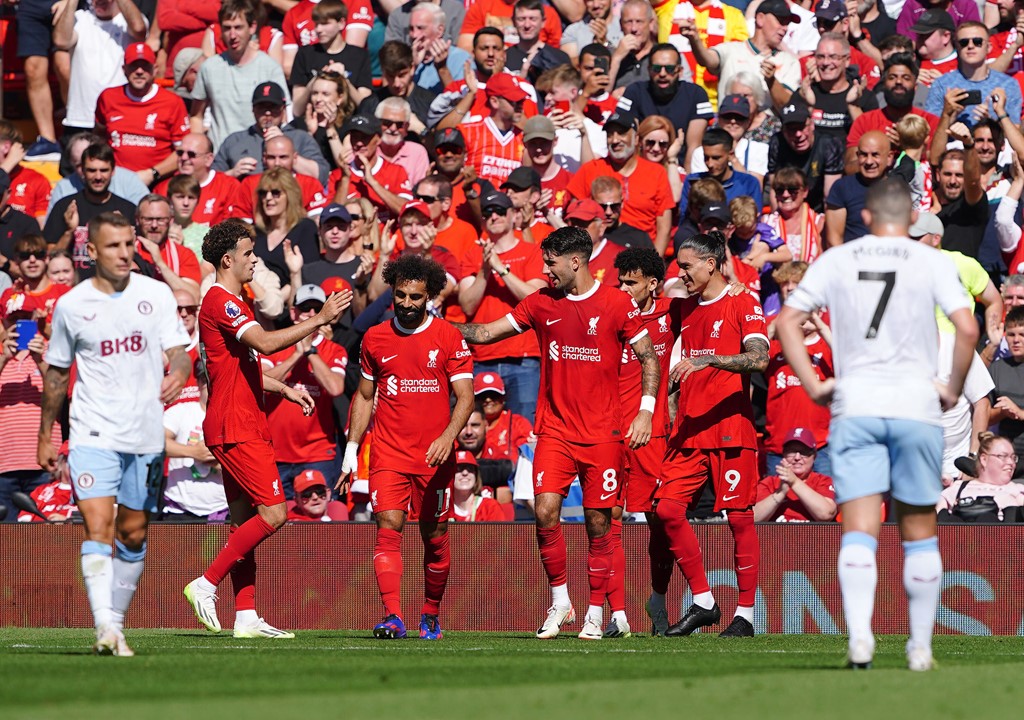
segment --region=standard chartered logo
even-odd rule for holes
[[[560,351],[558,343],[555,341],[551,341],[549,344],[549,355],[550,359],[554,361],[558,361],[560,357]]]
[[[394,396],[398,394],[398,388],[399,382],[396,376],[392,376],[387,379],[386,387],[387,385],[387,394]]]

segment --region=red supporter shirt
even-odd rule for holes
[[[480,178],[488,180],[497,188],[508,179],[511,172],[522,165],[523,151],[522,130],[514,127],[507,133],[502,133],[495,124],[492,118],[488,116],[481,121],[461,125],[459,128],[463,135],[467,150],[466,165],[474,168]]]
[[[472,0],[467,6],[467,10],[461,31],[464,34],[472,35],[481,28],[486,26],[498,28],[504,32],[506,46],[510,46],[518,43],[518,35],[512,23],[512,18],[514,2],[507,2],[503,0]],[[543,42],[556,48],[560,47],[562,33],[561,22],[557,13],[550,5],[544,4],[544,23],[538,39]]]
[[[406,171],[401,165],[385,160],[379,153],[371,173],[386,190],[408,200],[413,200],[411,185]],[[347,200],[365,197],[378,209],[379,221],[384,222],[394,215],[391,209],[377,193],[370,188],[365,181],[363,172],[352,166]],[[342,177],[340,169],[336,168],[331,172],[327,185],[333,196]]]
[[[807,512],[803,503],[793,491],[789,490],[771,521],[782,522],[808,522],[813,520]],[[832,478],[812,471],[805,482],[812,489],[823,496],[834,500],[835,494]],[[756,502],[760,502],[775,492],[779,486],[779,478],[775,476],[768,476],[760,480],[756,489]]]
[[[0,295],[0,319],[30,319],[33,312],[39,309],[46,309],[46,323],[52,322],[53,312],[57,299],[72,289],[65,285],[51,282],[45,290],[38,292],[33,292],[25,289],[21,280],[6,289]]]
[[[501,414],[493,423],[488,423],[485,443],[481,457],[485,459],[507,459],[514,460],[518,458],[518,448],[528,442],[533,429],[529,421],[525,418],[506,409]]]
[[[519,301],[508,288],[502,278],[493,272],[487,272],[487,288],[476,312],[469,318],[471,322],[485,324],[505,316],[515,308]],[[476,345],[472,347],[474,358],[478,363],[506,358],[540,357],[540,351],[536,335],[532,330],[489,345]],[[543,270],[543,259],[539,246],[521,240],[508,251],[499,253],[500,260],[507,265],[512,273],[525,282],[537,279],[546,280]],[[482,264],[482,249],[474,244],[463,260],[462,273],[464,277],[476,276]]]
[[[281,35],[282,32],[270,26],[264,26],[257,32],[257,37],[259,45],[259,49],[264,52],[268,52],[276,38]],[[212,33],[213,37],[215,52],[217,54],[223,53],[227,48],[223,41],[221,29],[219,23],[216,22],[209,25],[209,29]]]
[[[7,204],[17,210],[37,219],[46,216],[52,188],[50,182],[40,173],[30,168],[19,165],[10,173],[10,193]]]
[[[597,177],[610,176],[617,178],[623,186],[623,202],[619,223],[631,225],[653,237],[656,232],[656,219],[664,212],[676,207],[665,167],[638,157],[636,168],[630,176],[626,177],[615,171],[606,159],[598,158],[583,164],[569,182],[568,191],[577,199],[591,198],[591,184]]]
[[[819,449],[827,443],[829,431],[830,409],[814,403],[804,391],[799,379],[785,360],[779,340],[772,340],[769,350],[769,364],[766,371],[767,389],[765,450],[781,455],[783,448],[783,441],[788,432],[798,427],[809,429],[817,440]],[[819,379],[823,380],[834,376],[831,347],[819,336],[809,344],[805,339],[805,345]]]
[[[29,353],[17,354],[0,369],[0,428],[2,428],[3,450],[0,454],[0,475],[24,470],[42,472],[37,460],[38,435],[41,416],[41,399],[43,392],[43,377],[39,367]],[[61,434],[58,423],[54,422],[51,428],[54,450],[60,445]]]
[[[478,88],[472,104],[469,110],[461,120],[460,129],[471,123],[479,122],[489,115],[485,90],[487,78],[482,77],[478,71],[477,76]],[[538,114],[537,92],[533,85],[513,73],[506,73],[511,76],[515,84],[527,92],[528,96],[524,101],[522,114],[524,118],[532,117]],[[467,91],[467,83],[463,78],[449,83],[444,89],[444,93],[454,93],[456,98],[465,95]]]
[[[164,407],[167,408],[185,402],[201,402],[201,395],[196,372],[197,365],[200,361],[199,338],[198,334],[191,341],[189,345],[186,349],[190,360],[190,374],[188,379],[182,388],[177,399],[173,400]]]
[[[310,0],[302,0],[286,12],[282,24],[282,29],[284,37],[284,48],[294,48],[317,44],[319,40],[315,30],[315,24],[312,19],[312,12],[317,3]],[[375,17],[369,0],[346,0],[345,4],[348,10],[346,28],[354,28],[363,29],[368,32],[372,29]]]
[[[481,497],[475,499],[476,506],[475,511],[468,514],[462,514],[457,506],[453,503],[451,506],[451,512],[449,517],[449,521],[454,521],[465,522],[469,521],[480,522],[498,522],[505,521],[506,517],[499,503],[494,499],[487,497]]]
[[[884,132],[898,121],[890,121],[881,108],[863,113],[855,119],[847,137],[847,148],[857,146],[861,137],[867,132],[874,130]],[[910,112],[923,118],[927,121],[930,129],[929,138],[935,135],[939,118],[923,110],[911,107]],[[925,143],[927,148],[929,141]]]
[[[618,272],[614,265],[616,257],[624,248],[604,238],[595,247],[590,258],[589,265],[590,272],[597,281],[614,288],[619,287]]]
[[[155,166],[166,159],[189,131],[189,118],[183,100],[176,94],[155,84],[147,95],[141,99],[135,99],[128,93],[128,84],[103,90],[96,104],[96,126],[105,128],[108,141],[114,152],[117,165],[133,171],[144,170]]]
[[[40,512],[47,517],[56,513],[68,518],[76,509],[72,485],[55,480],[37,487],[29,494],[35,502]],[[17,517],[17,522],[44,522],[41,518],[24,511],[20,511]]]
[[[303,203],[308,214],[323,208],[329,203],[323,187],[317,179],[307,175],[296,173],[292,173],[301,190]],[[251,222],[253,218],[256,190],[262,174],[253,174],[247,176],[241,181],[237,204],[234,209],[237,216]]]
[[[568,185],[572,176],[563,168],[559,166],[558,171],[554,177],[548,180],[541,180],[541,186],[542,190],[551,190],[552,194],[550,206],[556,209],[566,207],[570,200],[570,195],[568,191]]]
[[[930,60],[922,60],[920,70],[935,70],[939,72],[940,76],[957,70],[958,66],[958,59],[957,55],[954,51],[950,56],[938,62],[934,62]],[[926,87],[930,87],[932,83],[922,78],[919,82]]]
[[[741,448],[757,448],[750,396],[750,375],[707,367],[693,373],[682,384],[675,425],[670,443],[673,447],[700,449]],[[682,356],[691,358],[706,355],[730,356],[743,353],[745,340],[760,337],[767,345],[766,324],[760,302],[748,292],[730,297],[727,287],[716,299],[699,302],[682,322],[681,334]]]
[[[201,274],[199,260],[191,249],[166,239],[160,247],[162,259],[174,273],[183,279],[193,280],[198,286],[201,282]],[[152,263],[154,259],[138,240],[136,246],[136,252],[146,261]],[[164,279],[158,275],[157,279]]]
[[[374,415],[374,440],[371,447],[370,468],[420,475],[433,474],[436,470],[427,465],[425,457],[431,443],[441,435],[451,419],[450,404],[452,381],[472,380],[472,356],[460,332],[447,322],[434,317],[429,317],[416,331],[407,331],[394,320],[376,325],[365,334],[361,349],[361,370],[363,377],[376,383],[377,403]]]
[[[584,111],[584,115],[599,125],[603,126],[608,117],[615,112],[618,104],[618,98],[611,93],[606,92],[602,95],[593,96],[588,99]]]
[[[315,404],[315,413],[307,418],[299,405],[286,400],[279,395],[267,396],[266,403],[276,458],[279,462],[291,463],[316,462],[334,459],[336,454],[336,430],[333,411],[333,397],[325,391],[316,378],[308,358],[302,357],[294,366],[284,382],[294,388],[308,391]],[[343,347],[317,334],[313,344],[320,356],[332,372],[344,376],[349,356]],[[280,364],[290,357],[296,350],[291,346],[263,359],[264,366],[268,369]]]
[[[541,358],[540,390],[536,418],[537,435],[548,435],[581,445],[623,441],[621,404],[617,392],[608,392],[608,388],[617,388],[623,345],[632,344],[646,335],[636,303],[625,293],[597,283],[584,295],[566,295],[560,290],[545,288],[524,298],[507,317],[518,332],[534,327],[545,350]]]
[[[206,444],[211,447],[254,440],[271,441],[271,436],[264,408],[263,376],[258,354],[239,341],[243,334],[258,325],[244,300],[215,282],[204,297],[199,314],[199,330],[209,381],[209,398],[203,429]]]
[[[205,183],[200,184],[200,197],[192,219],[194,223],[214,225],[228,218],[238,217],[237,206],[241,204],[241,185],[237,179],[211,169]],[[154,193],[166,196],[169,178],[160,182],[154,189]]]

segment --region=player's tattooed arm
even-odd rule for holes
[[[642,367],[642,395],[657,397],[661,379],[660,364],[650,336],[646,335],[632,346],[635,354]]]
[[[744,343],[744,353],[728,356],[704,356],[707,360],[706,364],[716,368],[738,373],[751,373],[764,372],[767,368],[769,357],[768,350],[770,345],[762,338],[748,338]]]
[[[479,323],[453,324],[461,332],[464,339],[470,344],[490,344],[516,335],[517,331],[506,316],[485,324]]]
[[[41,419],[37,450],[37,460],[42,468],[51,471],[56,470],[57,452],[53,445],[51,436],[53,425],[67,396],[67,392],[70,376],[70,368],[63,368],[51,365],[47,369],[43,381],[43,394],[41,404]]]

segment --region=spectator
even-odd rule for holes
[[[978,475],[977,479],[965,477],[949,485],[942,493],[936,507],[940,521],[969,523],[1020,522],[1022,518],[1020,509],[1024,504],[1024,485],[1012,482],[1018,461],[1014,445],[1006,438],[987,432],[980,432],[978,436],[979,446],[976,464]]]
[[[308,469],[301,472],[294,480],[295,499],[288,504],[287,520],[291,522],[301,521],[312,522],[345,522],[349,520],[348,508],[341,502],[331,499],[331,492],[325,477],[319,470]]]
[[[608,157],[596,159],[584,164],[569,183],[568,190],[577,200],[589,197],[591,184],[596,177],[604,175],[615,177],[623,184],[625,200],[623,205],[622,220],[651,235],[659,252],[663,254],[668,244],[672,209],[674,205],[671,188],[664,168],[639,156],[638,127],[636,117],[628,111],[617,111],[604,123],[608,141]]]
[[[67,457],[69,450],[67,441],[65,441],[58,452],[57,467],[55,471],[50,474],[50,481],[37,487],[29,494],[41,514],[46,518],[45,522],[60,523],[68,521],[78,510],[75,504],[73,489],[70,480],[70,473],[67,461]],[[43,519],[26,511],[20,511],[17,516],[17,522],[44,522]]]
[[[445,11],[436,3],[425,0],[415,6],[411,12],[408,39],[412,47],[414,63],[413,81],[420,87],[435,94],[440,92],[454,81],[462,79],[471,54],[458,47],[453,47],[451,39],[445,39],[446,17]]]
[[[278,87],[274,95],[282,103],[287,84],[281,66],[263,51],[259,50],[250,42],[256,31],[256,9],[245,0],[224,0],[217,18],[227,49],[203,62],[192,91],[191,128],[193,132],[202,133],[205,113],[209,107],[212,123],[209,132],[210,141],[214,149],[218,149],[228,136],[249,127],[252,117],[254,91],[262,84],[272,83]]]
[[[308,99],[303,116],[294,118],[286,127],[304,131],[311,136],[319,148],[321,156],[326,159],[328,166],[332,169],[338,168],[343,146],[339,132],[356,111],[356,103],[348,88],[348,82],[343,76],[334,71],[323,70],[309,85]]]
[[[410,130],[419,136],[425,133],[429,124],[430,107],[435,95],[420,87],[413,81],[413,53],[411,48],[402,41],[386,41],[378,53],[382,76],[382,85],[373,89],[371,94],[359,105],[359,113],[367,115],[373,114],[377,104],[387,98],[392,97],[404,98],[409,103],[413,116],[410,120]]]
[[[953,19],[944,9],[932,8],[923,13],[910,29],[915,39],[915,48],[920,61],[919,84],[929,88],[937,78],[956,70],[958,61],[953,42],[955,27]]]
[[[704,45],[709,48],[727,42],[741,42],[748,39],[747,23],[741,10],[734,6],[712,0],[696,0],[692,2],[682,2],[677,5],[674,15],[680,18],[692,19]],[[679,32],[678,25],[674,23],[673,31],[668,41],[680,49],[693,77],[693,81],[707,92],[712,107],[717,106],[720,98],[718,77],[709,72],[697,62],[688,39]]]
[[[254,224],[256,228],[254,243],[254,252],[278,278],[287,298],[299,288],[289,284],[291,277],[290,258],[294,255],[294,261],[301,259],[303,264],[317,260],[320,256],[317,224],[306,216],[299,187],[291,173],[281,166],[265,172],[257,185]]]
[[[259,50],[267,54],[279,65],[284,66],[284,34],[274,26],[270,25],[267,20],[267,14],[264,4],[252,0],[243,0],[252,8],[255,19],[255,30],[252,36],[251,41]],[[202,45],[202,52],[207,58],[225,51],[226,47],[221,27],[215,18],[214,22],[210,23],[203,36]]]
[[[912,27],[928,10],[941,9],[947,12],[958,27],[962,24],[969,21],[980,22],[981,19],[977,4],[971,0],[938,0],[934,2],[917,0],[905,0],[897,19],[896,33],[906,36],[912,31]]]
[[[380,246],[381,225],[378,221],[376,207],[365,198],[354,198],[343,203],[352,220],[352,242],[354,246],[363,248],[364,252],[378,253]]]
[[[173,67],[174,79],[173,91],[190,104],[192,99],[192,93],[199,70],[206,57],[200,48],[184,48],[176,56]]]
[[[378,148],[382,156],[388,161],[402,167],[406,172],[410,186],[413,186],[427,175],[430,163],[426,149],[420,143],[408,141],[408,137],[412,115],[410,104],[404,98],[392,97],[381,101],[373,111],[382,126],[381,141]]]
[[[388,13],[386,30],[384,38],[385,42],[404,42],[409,39],[410,21],[412,12],[423,0],[409,0],[403,4],[397,6]],[[445,14],[446,19],[443,39],[454,43],[459,37],[465,16],[466,10],[465,5],[457,0],[437,0],[437,4]]]
[[[471,413],[466,424],[457,437],[456,442],[456,449],[460,451],[466,451],[479,460],[484,451],[486,442],[486,429],[482,408],[477,404]]]
[[[943,111],[946,97],[951,89],[967,90],[980,92],[981,103],[987,107],[990,117],[995,115],[992,100],[993,90],[1000,89],[1006,93],[1005,114],[1009,115],[1014,123],[1019,122],[1022,110],[1021,88],[1015,80],[1006,74],[990,69],[986,62],[990,46],[988,28],[978,22],[970,22],[959,25],[954,36],[957,45],[958,69],[938,78],[932,84],[925,109],[935,115]],[[965,105],[958,112],[955,119],[971,127],[981,119],[976,110]]]
[[[998,423],[998,434],[1012,441],[1015,454],[1020,455],[1024,449],[1024,409],[1024,368],[1024,308],[1015,307],[1007,313],[1004,323],[1004,334],[1009,354],[1007,358],[994,361],[988,368],[995,387],[993,394],[995,399],[989,419],[990,423]],[[1014,476],[1020,476],[1023,469],[1018,462]]]
[[[294,347],[287,348],[261,359],[264,373],[269,377],[297,389],[304,389],[313,398],[314,412],[307,416],[302,406],[272,397],[267,399],[267,413],[283,490],[288,500],[293,500],[299,491],[292,482],[305,471],[314,470],[333,480],[339,476],[340,470],[337,460],[337,429],[333,412],[333,398],[343,394],[348,355],[345,349],[327,338],[322,329],[299,341]],[[290,313],[292,323],[297,324],[315,316],[327,301],[326,293],[317,285],[306,284],[296,290]]]
[[[862,136],[857,147],[858,170],[856,174],[842,177],[836,181],[828,194],[826,205],[826,231],[828,247],[833,247],[867,235],[869,231],[862,217],[868,190],[876,182],[885,177],[894,155],[888,137],[880,131],[870,131]]]
[[[507,486],[501,489],[507,493],[508,499],[504,501],[482,496],[483,487],[479,470],[479,464],[473,454],[464,450],[457,450],[455,464],[456,462],[455,475],[452,484],[452,506],[451,521],[485,522],[505,521],[506,517],[499,504],[501,502],[511,502],[511,491]]]
[[[48,243],[58,249],[71,248],[76,266],[83,278],[92,276],[94,264],[85,247],[88,239],[87,225],[92,218],[105,212],[118,212],[130,221],[134,221],[135,205],[113,194],[109,188],[115,165],[113,150],[107,144],[95,144],[87,147],[81,155],[82,171],[86,184],[82,191],[59,200],[54,206],[43,229],[43,235]]]
[[[56,49],[71,52],[66,113],[63,124],[72,131],[93,128],[97,101],[103,90],[125,84],[126,80],[123,70],[125,50],[130,44],[143,42],[146,38],[148,23],[132,0],[96,0],[82,10],[77,10],[78,0],[64,0],[56,6],[53,30],[53,43]]]
[[[13,5],[18,29],[17,57],[23,59],[28,105],[38,133],[37,138],[27,150],[26,157],[32,160],[59,160],[61,152],[54,123],[53,100],[49,79],[50,61],[54,48],[52,37],[54,5],[50,0],[26,0]]]
[[[512,502],[512,492],[508,481],[512,474],[519,457],[519,449],[530,442],[535,442],[532,425],[527,419],[505,408],[505,386],[499,374],[490,372],[477,374],[474,380],[474,392],[477,402],[483,411],[486,438],[479,456],[480,463],[491,463],[504,460],[509,462],[502,474],[488,473],[491,477],[486,479],[495,499],[500,503]]]
[[[702,178],[692,183],[688,196],[687,213],[681,216],[676,238],[689,238],[699,232],[698,225],[705,208],[712,204],[726,205],[726,197],[724,189],[720,183],[713,178]],[[670,279],[669,284],[675,281]]]
[[[512,226],[512,202],[505,194],[495,192],[484,196],[481,202],[484,225],[484,234],[480,243],[467,254],[462,264],[459,292],[459,304],[471,323],[486,323],[505,316],[525,297],[547,285],[539,246],[524,242]],[[530,331],[493,344],[473,346],[475,373],[492,372],[504,379],[508,409],[533,423],[539,389],[540,348],[535,334]]]
[[[453,216],[451,212],[453,191],[451,183],[441,175],[430,175],[419,182],[414,190],[414,198],[423,203],[429,208],[431,219],[437,231],[436,244],[450,251],[456,259],[463,257],[478,239],[478,234],[473,226]]]
[[[605,215],[601,206],[594,200],[588,198],[571,202],[565,213],[565,220],[568,225],[582,229],[590,236],[593,247],[588,263],[591,274],[597,282],[612,287],[619,287],[618,275],[615,265],[616,258],[623,247],[608,241],[602,237],[605,224]]]
[[[773,136],[781,129],[781,123],[778,117],[771,108],[771,99],[759,80],[760,76],[748,71],[740,71],[733,75],[729,85],[725,86],[725,95],[739,95],[747,100],[751,115],[750,124],[744,135],[748,141],[768,143]],[[722,99],[719,105],[719,112],[728,107]],[[767,169],[767,157],[764,164]],[[753,169],[748,165],[748,172]]]
[[[171,174],[178,166],[174,151],[189,128],[189,121],[183,100],[172,92],[154,85],[156,55],[147,44],[139,42],[129,46],[124,53],[124,73],[128,80],[125,85],[104,89],[97,100],[95,112],[95,132],[104,136],[114,151],[118,165],[137,172],[141,181],[149,186],[155,185],[163,176]]]
[[[280,167],[290,172],[300,189],[303,206],[310,217],[316,217],[328,202],[323,186],[315,177],[295,172],[295,164],[298,154],[290,137],[286,135],[278,135],[263,143],[262,160],[263,173],[247,175],[241,182],[238,204],[234,208],[236,215],[250,222],[253,216],[253,205],[258,184],[265,172]]]
[[[938,166],[935,193],[939,206],[938,216],[946,229],[946,249],[959,251],[977,260],[989,215],[989,205],[980,177],[980,165],[971,135],[966,126],[956,122],[949,127],[948,132],[952,139],[962,141],[964,150],[951,149],[942,153]],[[961,107],[953,97],[961,95],[966,91],[951,90],[939,128],[946,128]]]
[[[12,264],[15,254],[15,242],[26,234],[38,233],[39,229],[38,223],[32,218],[7,204],[10,196],[10,179],[6,173],[0,173],[0,270],[7,274],[14,271]]]
[[[58,201],[83,190],[86,184],[82,168],[82,154],[87,147],[94,144],[105,144],[104,138],[91,132],[83,132],[72,135],[67,141],[67,165],[72,168],[72,172],[60,180],[52,189],[46,214],[47,219]],[[115,167],[110,185],[111,192],[135,204],[151,190],[140,180],[137,174],[123,168]]]
[[[865,0],[857,4],[856,13],[861,28],[867,31],[868,38],[873,38],[876,46],[883,41],[891,37],[904,37],[896,34],[896,21],[887,13],[884,0]],[[882,48],[878,47],[880,53]]]
[[[318,231],[321,254],[320,258],[304,263],[301,269],[301,284],[322,287],[325,282],[333,278],[340,278],[351,284],[355,292],[353,301],[355,315],[363,308],[357,307],[361,293],[365,304],[365,290],[372,268],[373,254],[365,251],[361,244],[355,241],[352,225],[352,217],[348,209],[343,205],[332,203],[324,208],[320,215]]]
[[[487,26],[497,29],[504,43],[509,46],[517,44],[519,38],[513,21],[514,3],[507,0],[480,0],[469,5],[466,14],[457,43],[458,47],[468,51],[474,46],[477,32]],[[554,5],[558,6],[558,11],[550,5],[544,4],[544,21],[540,36],[542,42],[559,47],[562,35],[562,26],[559,13],[570,22],[580,19],[584,10],[582,2],[555,0]]]
[[[38,322],[44,336],[48,335],[48,327],[56,301],[71,288],[70,284],[59,284],[52,281],[47,274],[48,258],[45,240],[37,233],[28,233],[15,240],[11,254],[12,269],[17,278],[11,286],[0,292],[0,319],[10,324],[22,319]],[[24,345],[30,338],[21,338],[20,344]]]
[[[747,98],[736,93],[722,97],[716,125],[725,131],[733,138],[733,169],[754,176],[761,185],[767,172],[769,145],[766,141],[757,140],[747,136],[753,127],[751,106]],[[691,173],[705,172],[707,167],[704,161],[702,148],[696,148],[691,164]]]
[[[381,122],[375,117],[355,115],[346,126],[345,151],[341,157],[343,161],[332,173],[327,189],[334,188],[336,202],[343,202],[352,197],[366,197],[377,207],[379,220],[384,221],[399,214],[407,200],[411,199],[411,188],[406,170],[402,167],[385,159],[378,150],[381,140]]]
[[[803,428],[796,428],[787,435],[782,459],[776,467],[777,476],[766,476],[757,485],[757,500],[753,510],[755,521],[796,522],[826,522],[834,520],[838,510],[831,478],[812,469],[816,451],[816,441],[811,431]]]
[[[560,165],[570,172],[578,170],[580,164],[607,153],[601,126],[585,115],[580,104],[582,81],[580,73],[568,63],[547,71],[538,80],[538,91],[544,92],[544,116],[532,116],[526,122],[534,124],[530,127],[537,128],[542,119],[553,126],[556,140],[553,150]]]
[[[991,29],[991,35],[990,39],[996,52],[1000,52],[999,56],[990,63],[993,69],[1013,75],[1024,69],[1024,55],[1021,50],[1024,45],[1024,34],[1017,26],[1020,9],[1019,3],[1014,0],[1002,0],[992,4],[997,11],[998,21],[994,26],[988,17],[987,11],[983,20]]]
[[[238,216],[238,207],[242,205],[241,186],[238,180],[222,172],[215,171],[212,166],[214,161],[213,145],[207,135],[200,133],[189,133],[183,137],[181,144],[175,152],[178,157],[178,174],[192,176],[200,185],[200,195],[197,207],[193,214],[193,222],[215,224],[227,218]],[[171,179],[166,179],[156,186],[154,192],[165,195]]]
[[[620,221],[623,199],[623,190],[621,182],[617,178],[610,176],[600,176],[594,180],[591,186],[591,197],[603,211],[603,219],[601,239],[605,239],[614,244],[623,248],[654,248],[651,237],[632,225]]]
[[[482,225],[479,208],[479,198],[496,190],[489,180],[479,180],[474,169],[466,166],[467,152],[464,136],[458,128],[448,128],[434,133],[434,148],[436,159],[435,166],[436,172],[452,184],[454,215],[478,228]]]
[[[642,81],[649,77],[649,67],[653,49],[658,40],[657,23],[652,6],[645,0],[627,0],[621,5],[619,22],[623,36],[612,52],[609,74],[614,80],[614,88],[625,88],[633,83]],[[684,78],[692,79],[688,67],[684,71]]]
[[[372,84],[370,56],[365,48],[346,43],[344,34],[348,13],[347,5],[340,0],[321,0],[312,9],[310,20],[314,27],[315,42],[297,47],[293,53],[294,60],[290,67],[289,78],[293,91],[292,98],[298,115],[304,108],[311,89],[311,83],[326,70],[339,73],[344,80],[344,95],[352,98],[356,105],[372,93]],[[286,57],[290,51],[286,49]]]
[[[523,240],[538,245],[555,229],[545,221],[541,199],[541,179],[537,171],[530,167],[522,166],[512,171],[508,178],[501,186],[501,191],[507,195],[513,205],[513,228],[522,235]]]
[[[613,2],[609,0],[584,0],[585,13],[583,18],[568,25],[563,31],[561,50],[572,59],[579,60],[581,65],[583,60],[581,50],[587,46],[595,43],[606,48],[617,46],[622,39],[622,30],[620,22],[613,12]]]
[[[567,188],[571,176],[566,166],[571,167],[574,171],[578,169],[578,164],[573,164],[570,159],[563,155],[556,155],[556,141],[563,129],[557,128],[548,117],[538,115],[527,120],[523,127],[524,154],[529,157],[531,166],[540,177],[542,205],[553,210],[562,209],[567,203]],[[580,140],[589,143],[584,135]]]
[[[707,172],[689,174],[683,184],[681,201],[679,207],[680,216],[684,216],[687,211],[689,189],[694,181],[706,177],[716,179],[725,190],[727,203],[737,197],[748,196],[757,198],[762,194],[761,185],[755,177],[749,174],[733,170],[731,163],[734,148],[732,136],[721,128],[712,128],[703,134],[702,145],[703,159]],[[686,238],[676,235],[677,244]]]
[[[180,232],[180,242],[200,258],[203,239],[210,226],[208,223],[195,222],[194,217],[201,195],[201,189],[197,180],[189,175],[177,175],[168,182],[165,192],[171,206],[172,218],[169,232],[177,243]]]
[[[657,115],[650,115],[639,124],[640,153],[643,158],[664,167],[668,177],[673,199],[677,201],[681,197],[684,180],[686,176],[679,159],[684,147],[684,132],[677,130],[667,118]],[[702,149],[698,147],[694,152],[691,162],[691,169],[695,167],[698,155],[702,156]]]
[[[786,242],[795,260],[809,264],[819,257],[823,250],[824,215],[814,211],[806,202],[808,193],[806,175],[801,169],[793,167],[787,167],[779,170],[775,175],[771,189],[776,201],[776,209],[765,215],[764,222],[770,227]]]
[[[782,130],[772,137],[769,148],[768,174],[768,185],[773,187],[773,174],[783,167],[798,167],[804,172],[808,180],[808,203],[816,212],[822,212],[825,198],[844,169],[842,143],[833,137],[817,135],[809,108],[801,98],[795,96],[781,111]],[[773,208],[776,204],[776,199],[771,197]]]
[[[7,120],[0,119],[0,168],[6,175],[9,181],[11,192],[7,200],[6,205],[35,219],[40,228],[44,223],[51,192],[49,180],[40,173],[21,164],[21,159],[24,155],[23,137],[15,125]]]
[[[187,0],[166,0],[157,3],[154,24],[164,36],[163,48],[166,52],[166,77],[170,77],[175,69],[190,66],[199,58],[203,57],[202,45],[208,28],[216,23],[220,4],[210,3],[192,3]]]
[[[201,279],[199,263],[193,251],[175,241],[169,240],[170,229],[173,218],[169,202],[165,197],[153,194],[147,196],[140,201],[136,217],[137,229],[136,247],[139,255],[156,268],[156,277],[164,282],[174,291],[186,289],[198,293]]]
[[[512,69],[535,84],[538,78],[542,73],[557,67],[571,64],[570,56],[563,51],[542,41],[540,35],[543,28],[545,16],[545,3],[540,0],[517,0],[513,10],[513,22],[519,41],[508,49],[506,62]]]
[[[72,287],[78,283],[78,278],[71,255],[67,250],[53,250],[48,253],[47,272],[47,276],[50,281],[55,284],[60,284]]]
[[[924,157],[924,148],[930,131],[927,122],[923,118],[909,113],[901,119],[894,127],[898,139],[897,148],[901,151],[893,164],[892,174],[905,180],[910,187],[915,210],[919,212],[927,212],[931,210],[933,185],[931,165]]]
[[[779,235],[769,226],[760,221],[760,206],[751,196],[742,196],[733,199],[728,203],[729,215],[733,229],[728,238],[728,248],[731,255],[732,273],[737,281],[741,282],[761,298],[765,311],[771,306],[778,308],[774,285],[769,275],[775,266],[792,260],[792,253]]]
[[[618,102],[618,95],[614,93],[613,79],[609,72],[611,53],[609,49],[603,45],[593,43],[583,47],[579,56],[579,71],[581,76],[582,88],[579,103],[583,104],[582,110],[589,119],[602,126],[608,117],[615,112]]]
[[[852,78],[847,74],[848,70],[860,71],[858,67],[850,62],[851,47],[845,36],[838,33],[825,33],[821,38],[813,56],[807,65],[807,74],[801,83],[800,93],[806,102],[815,109],[813,117],[818,133],[832,136],[841,141],[845,139],[855,119],[865,111],[878,108],[873,94],[864,92],[866,80],[857,75]]]
[[[515,123],[521,121],[524,102],[529,95],[507,72],[490,77],[484,91],[486,97],[488,116],[480,121],[463,125],[461,129],[467,149],[466,163],[475,170],[478,177],[499,185],[507,179],[513,170],[521,164],[523,149],[522,132]]]
[[[855,66],[858,70],[856,76],[858,80],[862,77],[864,86],[873,86],[880,77],[878,64],[881,60],[881,52],[872,42],[871,37],[862,32],[860,17],[855,9],[852,15],[844,0],[821,0],[815,9],[815,23],[820,34],[834,33],[845,39],[849,38],[851,66]],[[879,41],[887,35],[877,35]]]
[[[315,29],[313,14],[318,4],[310,0],[301,0],[296,4],[291,6],[285,14],[282,26],[284,37],[284,50],[283,63],[285,74],[290,74],[299,47],[317,44],[318,34]],[[374,24],[375,18],[371,3],[367,0],[355,0],[346,4],[344,35],[345,42],[359,48],[366,48],[367,38]]]

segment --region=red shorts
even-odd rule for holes
[[[663,464],[666,452],[667,438],[663,437],[652,437],[646,445],[636,451],[626,447],[625,454],[622,495],[626,512],[649,512],[653,510],[655,493],[661,482]]]
[[[565,497],[574,478],[579,477],[583,493],[583,507],[588,508],[611,508],[619,504],[620,487],[623,459],[623,445],[620,441],[590,445],[577,444],[549,436],[541,436],[537,442],[533,462],[535,495],[547,492],[553,492]]]
[[[238,443],[209,446],[211,452],[222,467],[223,485],[227,502],[230,503],[244,495],[248,497],[254,505],[272,506],[285,502],[285,497],[281,484],[272,446],[269,442],[257,439]]]
[[[451,508],[451,487],[455,473],[454,452],[449,461],[438,467],[430,474],[412,474],[382,469],[370,471],[369,484],[372,512],[377,512],[397,510],[408,512],[408,521],[416,521],[422,517],[428,519],[435,519],[439,522],[447,522]]]
[[[724,509],[746,510],[754,504],[759,477],[756,450],[747,448],[729,448],[706,450],[668,448],[662,471],[662,483],[655,494],[658,499],[669,499],[688,504],[696,498],[710,477],[714,484],[716,513]]]

